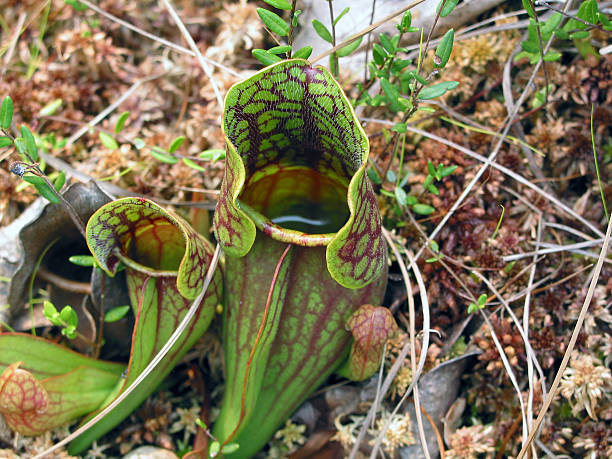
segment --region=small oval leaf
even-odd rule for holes
[[[317,34],[324,40],[331,44],[333,43],[333,40],[332,35],[325,25],[315,18],[312,22],[312,24]]]
[[[110,135],[104,132],[100,132],[99,135],[100,140],[105,147],[111,150],[119,149],[119,145],[115,139]]]
[[[38,161],[38,148],[36,142],[32,133],[26,126],[21,126],[21,133],[24,140],[25,151],[30,158],[34,162]]]
[[[108,323],[116,322],[124,317],[129,311],[131,307],[128,304],[123,306],[116,307],[109,310],[105,313],[104,321]]]
[[[128,118],[130,114],[130,112],[128,111],[124,111],[119,117],[117,121],[115,126],[114,131],[115,134],[119,134],[122,129],[123,129]]]
[[[12,99],[7,95],[3,100],[0,109],[0,127],[8,130],[11,126],[13,114],[13,103]]]
[[[281,58],[262,49],[254,49],[251,54],[263,64],[267,66],[273,64],[282,60]]]
[[[313,49],[312,46],[305,46],[294,53],[292,57],[295,58],[308,59],[312,53]]]
[[[269,30],[281,36],[287,36],[290,28],[290,26],[282,18],[275,13],[271,11],[267,10],[263,8],[258,8],[257,13]]]
[[[452,50],[454,38],[454,29],[449,29],[445,34],[436,48],[435,55],[440,58],[440,62],[433,65],[437,68],[443,68],[447,63],[450,57]]]

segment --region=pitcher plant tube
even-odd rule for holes
[[[125,266],[130,301],[136,320],[132,337],[130,360],[124,376],[115,389],[114,397],[125,390],[140,374],[165,344],[187,312],[192,302],[201,291],[207,271],[213,256],[213,249],[210,243],[180,217],[143,198],[124,198],[112,202],[100,208],[89,220],[86,231],[88,245],[99,266],[110,275],[114,275],[121,264]],[[148,397],[208,328],[222,295],[222,272],[217,269],[196,315],[166,356],[147,378],[121,403],[106,417],[71,443],[69,450],[73,455],[81,452],[92,442],[115,426]]]
[[[226,255],[225,275],[224,344],[226,363],[226,386],[221,411],[212,433],[222,443],[238,443],[240,447],[231,457],[249,457],[262,448],[276,430],[306,398],[333,372],[347,361],[353,337],[346,327],[348,319],[364,304],[380,304],[386,285],[387,269],[386,246],[381,233],[381,219],[375,194],[366,174],[369,142],[342,89],[325,68],[311,66],[306,60],[293,59],[270,66],[232,87],[226,95],[223,128],[228,149],[225,174],[214,218],[214,231]],[[355,352],[359,358],[372,353]],[[358,370],[360,379],[368,375]]]

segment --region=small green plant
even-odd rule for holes
[[[570,15],[544,1],[535,2],[535,4],[542,5],[555,12],[544,22],[540,22],[536,14],[534,2],[530,0],[522,0],[525,9],[529,17],[528,36],[521,44],[522,51],[516,55],[515,60],[528,58],[532,66],[541,60],[545,62],[556,61],[561,58],[561,53],[552,49],[543,55],[543,46],[553,35],[562,40],[571,40],[583,58],[589,54],[599,57],[599,53],[594,49],[590,41],[590,32],[595,29],[612,32],[612,23],[605,13],[599,11],[596,0],[586,0],[581,3],[575,16]],[[561,23],[564,16],[570,18],[561,28]]]
[[[481,294],[478,298],[476,303],[473,302],[469,304],[468,309],[468,314],[471,314],[483,309],[484,309],[485,306],[488,298],[486,294]]]
[[[64,306],[61,311],[58,311],[54,304],[49,301],[44,301],[43,306],[43,315],[54,325],[61,327],[61,333],[69,339],[73,339],[77,337],[78,317],[76,313],[72,307],[68,305]]]

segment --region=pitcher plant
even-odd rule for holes
[[[212,433],[221,443],[236,442],[241,446],[231,457],[250,457],[261,448],[292,413],[330,374],[342,366],[344,374],[362,379],[373,373],[360,364],[347,365],[352,339],[346,323],[365,304],[380,304],[385,290],[387,270],[386,245],[381,233],[381,219],[375,194],[366,173],[369,142],[342,89],[325,68],[312,66],[305,60],[293,59],[270,66],[232,87],[226,96],[223,129],[228,149],[225,173],[214,217],[215,234],[226,255],[224,324],[223,339],[226,358],[226,386],[221,411]],[[377,328],[354,327],[358,333],[393,334],[395,324],[392,319],[382,321],[357,320],[361,324],[385,324]],[[373,358],[370,351],[351,352],[355,359]]]

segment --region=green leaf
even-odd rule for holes
[[[577,17],[583,20],[592,24],[597,23],[597,17],[598,9],[597,4],[595,0],[586,0],[581,4],[577,13]]]
[[[277,55],[284,53],[290,52],[292,48],[291,46],[285,45],[283,46],[277,46],[269,49],[266,51],[272,54]]]
[[[282,60],[281,58],[266,51],[262,49],[253,49],[251,54],[263,64],[267,66],[273,64]]]
[[[179,136],[172,141],[168,149],[168,153],[172,154],[176,152],[184,142],[187,139],[183,136]]]
[[[435,55],[439,57],[440,60],[438,64],[434,63],[435,68],[443,68],[447,63],[450,57],[452,50],[454,38],[454,29],[449,29],[445,34],[436,48]]]
[[[59,98],[47,104],[40,110],[39,115],[42,116],[51,116],[56,113],[56,112],[61,106],[63,102],[62,99]]]
[[[563,55],[559,52],[555,52],[549,51],[544,55],[543,59],[545,62],[549,62],[558,61],[562,56]]]
[[[130,114],[130,112],[128,111],[124,111],[119,117],[114,128],[114,132],[115,134],[119,134],[124,127],[127,120]]]
[[[3,100],[0,109],[0,127],[3,129],[9,129],[11,125],[12,121],[13,113],[13,104],[12,99],[7,95]]]
[[[60,316],[65,323],[69,326],[71,326],[76,327],[78,323],[78,317],[76,313],[72,307],[68,305],[61,309]]]
[[[454,9],[457,5],[458,4],[458,0],[446,0],[445,4],[444,1],[445,0],[441,0],[437,7],[436,12],[440,14],[441,17],[445,17],[449,15]],[[440,10],[442,6],[444,2],[444,6],[440,12]]]
[[[363,37],[359,37],[359,38],[355,40],[347,45],[339,49],[336,53],[339,57],[345,57],[349,55],[356,49],[360,46]]]
[[[396,186],[395,191],[395,195],[397,202],[401,205],[405,205],[407,196],[406,192],[401,188]]]
[[[334,21],[333,20],[333,25],[336,26],[340,19],[348,13],[350,9],[350,7],[346,7]]]
[[[528,15],[531,19],[536,17],[536,13],[532,3],[531,0],[522,0],[523,7],[526,11]]]
[[[281,36],[287,36],[290,28],[290,26],[282,18],[275,13],[271,11],[262,8],[258,8],[257,12],[259,16],[269,30]]]
[[[119,149],[119,145],[115,139],[110,135],[104,132],[100,132],[99,134],[99,138],[102,144],[107,148],[111,150]]]
[[[429,215],[436,211],[435,210],[432,206],[420,203],[417,203],[412,206],[412,210],[416,213],[420,215]]]
[[[376,65],[381,66],[383,65],[387,54],[383,47],[376,43],[372,46],[372,47],[373,58]]]
[[[145,147],[146,146],[146,142],[142,139],[140,138],[136,138],[133,140],[133,144],[136,149],[139,150]]]
[[[406,11],[403,16],[399,25],[398,23],[396,26],[400,33],[404,33],[409,31],[411,24],[411,13],[410,11]]]
[[[331,32],[327,29],[325,25],[315,18],[312,22],[312,24],[317,34],[324,40],[331,44],[333,43],[333,40]]]
[[[206,150],[200,153],[200,158],[206,160],[212,161],[216,161],[221,159],[225,159],[226,154],[224,149],[211,149],[210,150]]]
[[[95,258],[93,256],[89,255],[74,255],[69,257],[69,261],[74,264],[79,266],[88,267],[92,267],[96,266]]]
[[[295,58],[308,59],[312,53],[313,50],[312,46],[305,46],[294,53],[292,57]]]
[[[4,148],[13,145],[13,142],[11,138],[4,136],[0,136],[0,148]]]
[[[60,202],[60,201],[54,189],[41,177],[32,174],[28,174],[23,176],[24,181],[28,182],[35,186],[40,195],[52,203],[56,204]]]
[[[217,441],[215,440],[210,443],[208,454],[209,454],[209,457],[216,457],[218,454],[220,450],[220,443]]]
[[[237,451],[239,448],[239,444],[237,443],[229,443],[227,444],[221,448],[221,453],[224,454],[230,454]]]
[[[449,90],[456,88],[460,84],[455,81],[446,81],[429,86],[421,90],[417,97],[421,100],[427,100],[435,98],[443,95]]]
[[[38,148],[36,142],[32,133],[26,126],[21,126],[21,133],[24,140],[25,150],[33,162],[38,161]]]
[[[66,181],[66,175],[64,170],[60,171],[57,177],[53,182],[55,190],[59,192],[62,188],[64,185]]]
[[[52,324],[57,325],[61,325],[60,317],[59,313],[53,304],[49,301],[45,300],[43,303],[43,313],[44,317],[48,319]]]
[[[87,6],[77,0],[65,0],[65,3],[71,6],[76,10],[79,11],[83,11],[87,9]]]
[[[111,308],[105,313],[104,322],[109,323],[115,322],[123,318],[130,310],[131,306],[127,305]]]
[[[263,0],[263,1],[272,6],[278,9],[285,10],[291,10],[291,4],[287,1],[289,0]]]
[[[390,129],[393,131],[399,133],[404,133],[407,131],[407,127],[406,123],[398,122]]]
[[[182,158],[183,163],[190,167],[194,169],[202,172],[206,172],[206,169],[198,164],[194,161],[189,158]]]
[[[385,33],[381,33],[379,39],[381,43],[384,48],[389,54],[393,54],[395,52],[396,48],[396,47],[391,40]]]
[[[302,10],[297,9],[294,13],[292,20],[291,20],[293,27],[297,27],[298,25],[298,18],[299,16],[302,12]]]
[[[162,162],[169,164],[175,164],[180,160],[174,156],[170,155],[166,152],[158,147],[154,147],[151,151],[151,155],[156,159]]]

